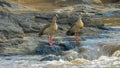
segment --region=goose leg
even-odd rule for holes
[[[75,32],[75,39],[77,43],[78,41],[79,43],[80,39],[78,35],[78,32]]]
[[[51,46],[54,44],[54,43],[52,39],[52,35],[50,34],[48,37],[50,47]]]

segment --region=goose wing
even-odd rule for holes
[[[43,35],[45,29],[46,30],[49,26],[50,28],[50,24],[51,23],[47,24],[39,31],[39,36]]]

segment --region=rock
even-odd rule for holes
[[[40,40],[41,42],[40,38],[34,37],[24,37],[23,39],[19,38],[16,38],[2,42],[1,41],[0,45],[2,49],[0,50],[1,52],[6,54],[8,53],[15,54],[13,53],[23,54],[21,53],[28,54],[34,54],[35,52],[34,51],[37,46],[39,43]]]
[[[27,7],[20,5],[17,4],[13,2],[5,0],[1,0],[0,2],[0,6],[2,10],[3,11],[8,12],[16,10],[22,10],[27,11],[31,11],[31,9]]]
[[[99,28],[104,27],[104,24],[101,22],[96,20],[92,20],[95,18],[86,17],[83,17],[83,21],[85,25],[85,27],[92,27]]]
[[[65,7],[69,5],[75,4],[82,3],[82,0],[74,0],[76,1],[72,0],[57,0],[59,1],[55,1],[55,5],[62,7]]]
[[[46,45],[46,42],[45,42],[42,44],[43,43],[39,44],[38,45],[35,49],[35,53],[40,54],[46,54],[44,55],[49,54],[53,54],[58,55],[59,54],[63,54],[63,51],[67,51],[76,47],[76,42],[68,41],[55,41],[55,44],[52,46],[48,45],[48,41]]]
[[[51,55],[47,55],[49,56],[46,56],[39,61],[51,61],[56,60],[60,60],[60,56]]]
[[[52,46],[47,45],[43,44],[45,45],[39,45],[39,46],[35,48],[35,53],[38,54],[46,54],[44,55],[49,54],[60,54],[62,51],[59,46],[54,45]]]
[[[113,8],[118,8],[119,10],[120,4],[119,5],[120,2],[118,4],[114,3],[115,4],[107,4],[108,7]]]
[[[101,0],[88,0],[90,1],[82,0],[57,0],[56,2],[55,0],[55,5],[62,7],[65,7],[70,5],[81,4],[100,4],[101,6],[102,2]]]
[[[59,45],[62,49],[63,50],[65,51],[68,50],[75,48],[75,45],[72,45],[71,42],[67,41],[64,41],[59,44]]]
[[[77,5],[74,6],[74,11],[80,12],[91,13],[96,13],[101,12],[101,10],[97,8],[93,7],[89,5],[81,4]]]
[[[8,16],[4,16],[6,17],[2,16],[5,14],[1,14],[2,19],[0,19],[1,20],[0,25],[1,23],[0,28],[0,33],[1,35],[0,36],[4,36],[2,38],[6,37],[5,38],[7,39],[14,38],[22,38],[24,34],[24,33],[21,27],[17,24],[16,23],[16,22],[8,18]],[[9,13],[8,14],[9,16]]]
[[[7,2],[3,0],[0,1],[0,6],[4,7],[5,5],[11,7],[11,5]]]
[[[103,13],[103,16],[120,16],[120,10],[112,10],[114,11],[110,11]]]
[[[15,53],[19,52],[20,49],[17,47],[26,41],[23,40],[18,38],[19,39],[15,39],[6,41],[0,43],[1,48],[0,52],[3,53]]]
[[[11,19],[17,24],[21,27],[24,33],[31,33],[38,32],[38,28],[39,30],[42,25],[43,27],[43,24],[38,22],[35,22],[34,15],[34,13],[28,13],[14,14],[15,13],[9,15],[10,20]],[[41,25],[41,26],[40,27],[40,25]]]

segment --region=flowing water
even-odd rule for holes
[[[110,26],[110,30],[104,30],[104,32],[101,32],[99,35],[95,36],[85,36],[87,39],[84,41],[80,41],[80,43],[82,46],[78,49],[74,50],[76,51],[80,54],[76,56],[80,57],[79,58],[75,58],[69,61],[64,60],[60,59],[61,60],[45,61],[41,61],[39,60],[45,56],[41,55],[25,55],[9,56],[0,56],[0,68],[99,68],[103,67],[104,68],[104,67],[113,68],[119,68],[120,66],[120,50],[119,52],[120,46],[120,26]]]

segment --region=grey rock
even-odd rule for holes
[[[62,51],[59,46],[54,45],[52,46],[47,45],[43,44],[45,45],[38,45],[40,46],[36,47],[35,52],[38,54],[60,54]]]
[[[103,13],[103,16],[120,16],[120,10],[113,10],[115,11],[110,11]]]
[[[27,7],[20,5],[16,4],[16,3],[5,0],[0,0],[0,9],[2,9],[4,11],[8,11],[8,12],[12,10],[17,9],[17,10],[20,9],[28,11],[28,10],[31,11],[31,9]]]
[[[116,4],[108,4],[107,6],[111,8],[120,8],[120,4],[118,3],[119,4],[114,3]]]
[[[10,3],[5,2],[7,1],[1,0],[0,2],[0,6],[4,7],[4,5],[11,7]]]
[[[4,17],[4,16],[2,16],[2,19],[0,19],[1,21],[0,22],[1,25],[0,25],[0,31],[1,33],[0,34],[1,34],[1,36],[5,36],[7,39],[10,39],[10,38],[15,38],[15,37],[18,37],[20,38],[23,37],[23,34],[24,34],[22,28],[12,20],[8,18],[7,16]],[[4,14],[3,14],[4,15]],[[3,19],[4,18],[4,19]]]
[[[75,5],[74,7],[74,11],[80,12],[91,13],[97,13],[98,11],[101,12],[101,10],[97,8],[91,7],[93,6],[82,4],[78,4],[80,5]]]
[[[49,54],[57,54],[55,55],[60,54],[62,54],[62,51],[65,51],[75,48],[75,44],[77,43],[70,41],[61,41],[63,42],[59,41],[55,41],[55,44],[52,46],[48,45],[48,43],[41,44],[37,44],[39,45],[35,48],[35,52],[38,54],[46,54],[44,55]]]
[[[62,49],[63,50],[65,51],[75,48],[75,45],[71,44],[73,43],[69,41],[62,41],[62,43],[61,41],[59,45]]]

